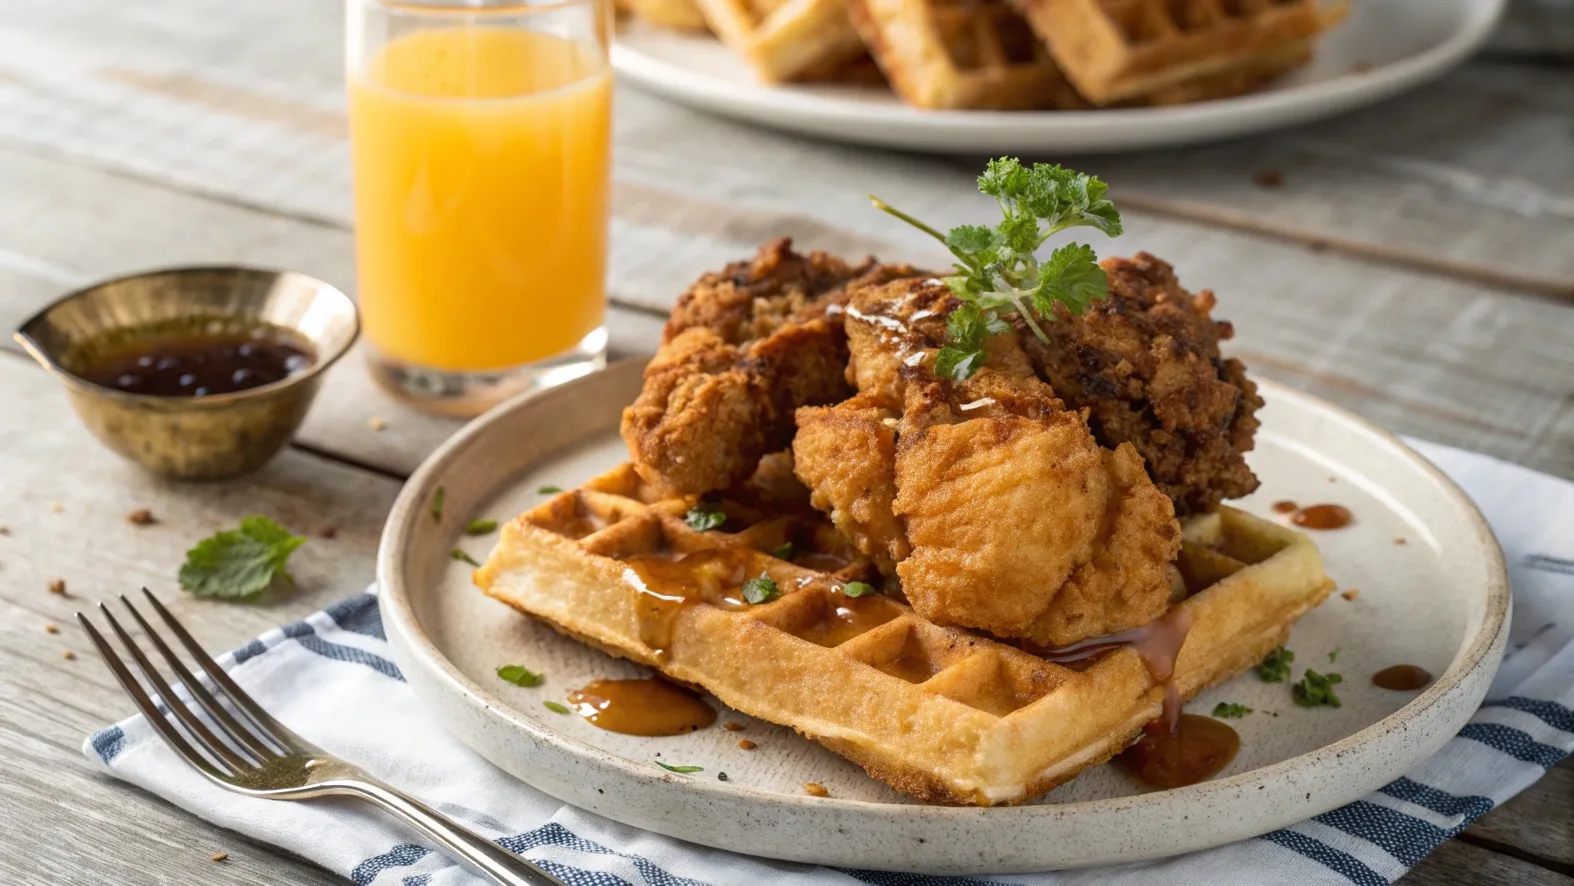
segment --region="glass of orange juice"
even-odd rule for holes
[[[612,83],[607,44],[611,23],[611,0],[542,0],[534,3],[444,0],[347,0],[347,73],[360,305],[373,375],[382,386],[417,405],[454,414],[473,415],[516,391],[569,379],[605,365],[604,280],[608,236]]]

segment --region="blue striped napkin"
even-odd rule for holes
[[[576,886],[688,886],[692,884],[864,884],[907,886],[1231,883],[1388,884],[1475,819],[1532,784],[1574,748],[1574,533],[1574,484],[1492,459],[1430,444],[1414,444],[1472,494],[1493,525],[1511,565],[1515,602],[1509,652],[1483,708],[1440,753],[1406,776],[1349,805],[1261,837],[1174,858],[1101,869],[980,879],[830,869],[749,858],[643,832],[568,806],[512,779],[442,731],[420,704],[389,657],[375,595],[363,593],[294,624],[269,632],[220,661],[262,705],[315,742],[437,806]],[[111,773],[219,825],[284,849],[366,886],[478,886],[482,882],[371,810],[347,803],[276,803],[245,798],[210,785],[168,751],[142,718],[135,717],[90,736],[84,753]]]

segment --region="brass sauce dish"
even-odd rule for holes
[[[300,425],[318,388],[323,373],[349,349],[359,333],[358,314],[350,297],[331,285],[299,273],[230,266],[172,268],[136,274],[97,284],[62,297],[25,322],[14,338],[67,388],[73,407],[93,434],[115,452],[157,474],[177,479],[204,480],[231,477],[260,468],[286,444]],[[140,339],[148,330],[196,335],[241,332],[271,325],[298,337],[314,351],[310,366],[277,382],[245,390],[201,396],[156,396],[126,392],[88,381],[82,375],[98,353]]]

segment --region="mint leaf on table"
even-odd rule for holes
[[[521,687],[532,687],[539,686],[543,681],[544,675],[532,671],[520,665],[507,665],[497,668],[497,676],[505,681]]]
[[[221,531],[200,542],[187,553],[185,562],[179,570],[179,583],[183,589],[197,596],[236,600],[251,598],[269,588],[276,578],[293,585],[293,578],[285,566],[290,555],[308,540],[305,536],[297,536],[276,522],[264,516],[253,515],[242,519],[239,529]]]

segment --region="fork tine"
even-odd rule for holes
[[[162,676],[128,634],[123,629],[105,604],[99,603],[100,611],[155,691],[165,703],[165,707],[178,718],[198,744],[225,763],[234,773],[254,768],[254,764],[242,758],[226,743],[217,737],[203,724],[198,716],[176,695]]]
[[[78,619],[110,669],[139,710],[168,746],[191,765],[212,780],[221,781],[227,777],[227,773],[220,771],[203,755],[195,750],[163,715],[117,654],[84,613],[77,612]]]
[[[263,734],[280,747],[292,751],[306,753],[321,753],[316,746],[306,741],[272,717],[229,677],[202,648],[154,595],[145,586],[142,591],[149,602],[201,669],[226,693],[236,706]]]
[[[219,726],[226,736],[244,747],[260,762],[278,756],[278,751],[271,747],[252,730],[238,722],[229,712],[187,668],[154,628],[144,618],[125,595],[120,595],[121,601],[193,697]]]

